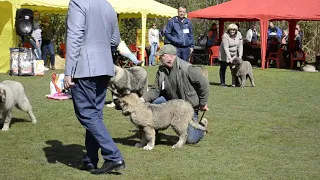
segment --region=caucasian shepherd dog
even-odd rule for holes
[[[21,83],[14,81],[7,80],[0,83],[0,113],[2,114],[2,118],[1,122],[3,123],[3,127],[2,130],[5,131],[9,130],[10,123],[12,118],[12,110],[14,106],[23,111],[28,113],[30,117],[33,124],[37,123],[37,121],[33,113],[31,104],[30,103],[24,91],[24,89]]]

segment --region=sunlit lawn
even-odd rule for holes
[[[79,164],[84,152],[84,129],[75,117],[71,100],[61,101],[49,100],[44,96],[49,93],[50,71],[43,77],[20,77],[1,74],[0,80],[11,79],[23,83],[39,123],[34,125],[29,122],[28,115],[17,110],[13,112],[14,119],[9,131],[0,133],[0,159],[1,163],[0,174],[0,179],[16,180],[21,179],[282,179],[320,179],[320,74],[277,69],[270,69],[266,70],[254,69],[256,88],[247,87],[243,89],[229,87],[225,88],[219,87],[218,67],[206,67],[209,71],[210,89],[209,105],[210,111],[205,114],[209,121],[209,132],[203,140],[195,145],[186,145],[181,149],[171,149],[177,138],[171,129],[162,132],[162,143],[156,146],[154,150],[146,151],[133,146],[138,140],[134,126],[118,111],[112,108],[105,108],[104,115],[106,126],[124,156],[127,166],[122,175],[104,175],[96,176],[76,168]],[[149,83],[153,84],[156,67],[145,67],[149,75]],[[227,70],[227,84],[231,84],[230,70]],[[107,100],[111,99],[109,92]],[[247,80],[247,86],[251,85]],[[100,167],[103,161],[99,162]],[[64,72],[60,70],[56,72]]]

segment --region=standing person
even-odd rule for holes
[[[302,30],[300,29],[300,25],[298,24],[296,24],[296,28],[298,31],[301,41],[300,43],[302,43],[300,44],[301,46],[302,49],[302,45],[304,34]]]
[[[189,61],[190,54],[193,52],[194,44],[194,36],[192,30],[192,24],[190,20],[186,18],[185,19],[186,11],[186,7],[181,5],[178,9],[178,16],[176,16],[170,19],[167,24],[165,32],[165,44],[171,44],[177,48],[177,56],[182,59],[186,61]]]
[[[252,44],[256,44],[258,40],[258,35],[256,27],[256,24],[252,24],[250,29],[247,31],[246,36],[246,41],[251,43]]]
[[[158,70],[156,75],[156,79],[153,87],[148,90],[140,99],[146,102],[153,102],[154,104],[158,104],[163,103],[167,100],[176,99],[183,99],[189,102],[193,106],[195,111],[194,120],[198,121],[198,110],[207,111],[209,110],[207,105],[208,101],[209,93],[209,83],[205,76],[203,76],[200,69],[181,59],[177,55],[177,50],[173,45],[167,44],[162,47],[155,55],[160,56],[161,65]],[[205,132],[194,128],[189,125],[188,132],[187,143],[194,144],[201,140],[204,136]],[[209,122],[203,118],[200,122],[205,128]]]
[[[41,47],[42,40],[41,33],[42,31],[40,25],[40,20],[39,22],[40,17],[40,13],[38,11],[34,11],[33,29],[33,31],[31,35],[31,37],[29,41],[31,45],[32,45],[36,52],[36,59],[38,59],[38,60],[42,58]]]
[[[115,170],[119,170],[126,167],[120,151],[116,146],[113,140],[107,130],[103,122],[103,111],[107,87],[110,79],[114,74],[113,61],[111,51],[111,46],[117,46],[120,41],[120,35],[117,22],[117,16],[115,11],[108,1],[104,0],[71,0],[69,4],[66,29],[67,31],[67,48],[64,84],[65,89],[72,88],[72,94],[74,107],[76,116],[86,130],[85,144],[86,150],[86,155],[83,160],[83,165],[79,168],[90,171],[93,174],[97,174],[108,173]],[[96,169],[98,162],[98,151],[100,147],[103,159],[105,160],[103,165],[100,169]]]
[[[208,33],[207,38],[207,47],[210,47],[218,44],[218,37],[217,24],[215,23],[213,23]]]
[[[148,38],[150,46],[150,51],[149,62],[149,66],[154,66],[155,64],[155,58],[154,54],[157,50],[157,49],[159,46],[159,31],[157,28],[156,30],[157,26],[155,23],[153,23],[152,28],[151,27],[148,31]]]
[[[45,17],[43,23],[42,23],[44,27],[42,33],[42,58],[44,61],[44,65],[52,70],[55,70],[55,62],[54,43],[54,31],[53,26],[50,22],[50,17]],[[50,56],[50,61],[51,69],[50,66],[48,64],[47,59],[47,55],[49,54]]]
[[[242,58],[243,52],[243,41],[241,33],[238,30],[238,26],[235,24],[230,24],[227,28],[227,30],[222,37],[222,42],[220,46],[219,61],[220,59],[220,80],[221,86],[226,87],[225,80],[226,69],[229,64],[231,70],[231,63],[233,59],[237,57]],[[236,82],[232,75],[232,85],[234,88]]]

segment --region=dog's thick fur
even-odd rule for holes
[[[0,83],[0,113],[2,113],[2,118],[3,126],[2,130],[4,131],[9,130],[10,123],[12,118],[12,110],[15,105],[18,109],[19,109],[28,113],[30,117],[33,124],[37,123],[37,121],[33,113],[31,104],[30,104],[23,87],[21,83],[14,81],[7,80]]]
[[[252,87],[256,86],[255,85],[253,75],[252,66],[250,62],[248,61],[244,61],[240,58],[236,57],[232,62],[232,76],[233,84],[235,84],[235,81],[237,77],[240,83],[241,88],[244,88],[245,86],[246,78],[249,77]]]
[[[148,82],[147,73],[144,68],[137,66],[132,67],[128,68],[122,68],[118,66],[114,66],[115,72],[115,76],[111,78],[109,84],[109,88],[115,95],[119,97],[130,94],[131,93],[137,93],[140,98],[143,94],[143,93],[147,91],[148,86]]]
[[[155,130],[162,130],[167,129],[170,125],[179,137],[179,141],[171,148],[178,148],[182,147],[185,143],[187,139],[188,134],[188,127],[189,123],[192,127],[206,132],[206,128],[201,125],[197,122],[193,120],[194,112],[192,105],[188,102],[184,100],[170,100],[165,103],[161,104],[154,104],[146,103],[142,102],[139,98],[136,93],[132,93],[128,95],[121,98],[122,112],[125,116],[129,115],[132,123],[136,125],[139,129],[141,134],[141,141],[135,146],[142,147],[146,150],[150,150],[154,148],[155,142]]]

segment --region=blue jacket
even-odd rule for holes
[[[190,20],[186,18],[184,18],[183,22],[179,21],[178,16],[174,17],[169,20],[164,33],[165,37],[165,44],[171,44],[177,47],[194,47],[194,38],[192,30],[192,24]]]
[[[113,46],[117,46],[120,42],[120,33],[118,27],[117,14],[109,2],[105,0],[71,0],[69,4],[66,29],[67,33],[66,47],[67,47],[65,71],[65,75],[73,76],[73,78],[81,78],[101,76],[103,75],[114,76],[114,69],[111,48]]]
[[[282,38],[282,31],[279,27],[275,26],[275,29],[274,27],[273,31],[276,30],[276,33],[279,39]],[[268,30],[268,37],[269,35],[272,31],[269,27]]]

